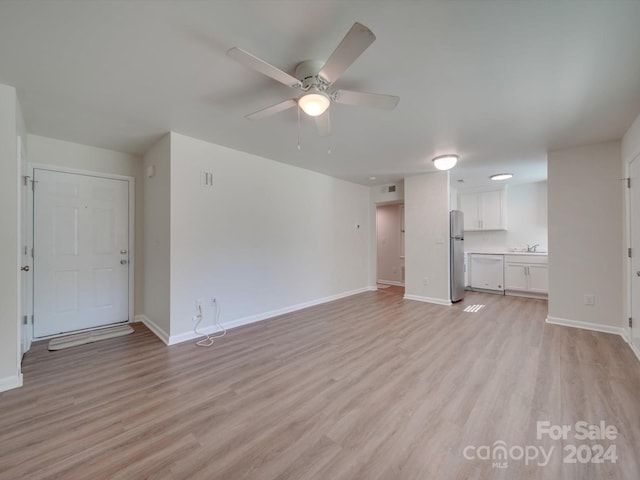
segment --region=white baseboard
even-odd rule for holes
[[[405,294],[403,299],[409,300],[422,301],[420,302],[431,303],[446,306],[451,306],[452,302],[448,299],[444,299],[428,297],[419,296],[415,295]]]
[[[620,335],[626,343],[627,343],[640,362],[640,352],[634,345],[631,340],[630,335],[628,330],[624,328],[579,321],[550,316],[547,316],[546,323],[563,326],[583,329],[605,333]]]
[[[22,387],[23,383],[23,376],[21,372],[19,375],[17,375],[0,379],[0,392],[1,392],[17,388]]]
[[[374,291],[378,289],[374,286],[369,286],[362,288],[337,294],[279,309],[234,320],[223,322],[223,326],[228,330],[241,326],[257,322],[317,305],[333,301],[368,291]],[[168,346],[200,338],[193,330],[174,335],[169,335],[144,315],[136,315],[135,321],[141,321],[157,336]],[[200,327],[199,330],[202,334],[214,334],[220,330],[215,326]]]
[[[223,324],[225,328],[230,329],[257,322],[314,306],[369,291],[369,287],[358,289],[329,296],[283,308],[259,314],[253,315],[230,321]],[[172,342],[175,337],[175,343],[192,339],[197,338],[192,332],[187,332],[172,337]],[[205,327],[201,331],[207,333],[214,333],[218,331],[209,326],[210,332]]]
[[[631,341],[628,341],[628,343],[631,349],[634,353],[639,361],[640,361],[640,350],[637,348],[635,346]]]
[[[196,334],[193,330],[179,334],[170,336],[168,344],[169,346],[201,338],[205,335],[211,335],[221,331],[223,331],[214,325],[210,326],[204,327],[199,327],[198,330],[199,334]],[[227,330],[234,327],[229,327],[226,323],[224,326]]]
[[[170,340],[170,335],[161,328],[145,315],[141,314],[135,316],[135,322],[142,322],[146,326],[164,343],[168,345]]]
[[[624,328],[586,322],[550,316],[547,316],[546,323],[563,326],[577,328],[606,333],[620,335],[628,344],[627,333]]]
[[[385,285],[389,285],[403,287],[405,286],[405,283],[401,282],[386,280],[378,280],[377,283]]]

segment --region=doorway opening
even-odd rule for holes
[[[387,204],[377,204],[376,209],[376,239],[377,245],[376,266],[376,282],[379,290],[390,288],[390,292],[401,289],[404,295],[405,277],[405,252],[404,203],[399,202]]]

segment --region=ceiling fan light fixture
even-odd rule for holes
[[[492,175],[489,178],[492,180],[496,181],[505,180],[509,179],[513,177],[513,174],[511,173],[500,173]]]
[[[458,155],[450,154],[442,155],[434,158],[432,161],[435,167],[440,170],[448,170],[454,167],[458,160]]]
[[[321,115],[326,111],[330,104],[330,99],[327,94],[317,91],[313,91],[302,96],[298,101],[300,108],[308,115],[313,117]]]

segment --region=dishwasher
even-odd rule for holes
[[[497,293],[504,294],[504,270],[503,266],[504,260],[504,255],[482,254],[474,254],[471,254],[471,288],[475,290],[489,291],[493,293]]]

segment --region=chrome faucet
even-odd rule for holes
[[[537,251],[537,246],[538,248],[539,244],[534,244],[536,245],[529,246],[529,244],[527,244],[527,252],[534,253]]]

